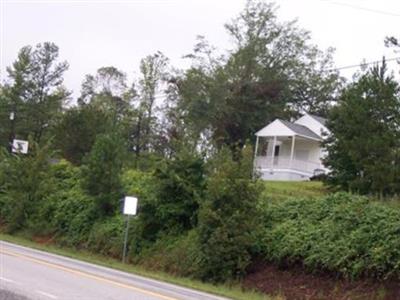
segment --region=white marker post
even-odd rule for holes
[[[136,215],[137,211],[137,206],[138,200],[136,197],[130,196],[126,196],[124,199],[124,204],[123,213],[128,216],[127,217],[127,222],[125,234],[124,243],[123,254],[122,259],[122,263],[125,263],[126,258],[127,244],[128,237],[129,225],[130,216],[132,215]]]

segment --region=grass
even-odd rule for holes
[[[266,181],[265,183],[266,189],[265,187],[264,197],[269,200],[274,201],[279,201],[294,197],[318,197],[326,195],[328,193],[327,189],[322,182],[314,181],[305,181],[301,182],[287,181]]]
[[[119,261],[115,259],[101,255],[91,253],[91,252],[73,249],[71,248],[59,247],[53,244],[40,244],[22,236],[16,236],[0,233],[0,240],[9,242],[28,247],[56,254],[95,264],[134,274],[174,284],[193,289],[233,299],[242,300],[279,300],[284,298],[278,296],[272,297],[250,290],[243,290],[239,283],[226,284],[222,285],[214,285],[187,278],[177,277],[171,275],[163,272],[155,272],[146,270],[139,266],[127,264],[123,264]]]

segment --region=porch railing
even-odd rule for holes
[[[258,156],[255,160],[255,164],[256,168],[261,169],[288,169],[306,172],[312,174],[313,174],[315,170],[320,169],[324,169],[320,162],[311,161],[307,161],[295,159],[291,160],[290,158],[279,157],[263,156]]]

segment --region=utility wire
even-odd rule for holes
[[[373,9],[355,5],[350,4],[346,3],[337,2],[333,2],[329,0],[320,0],[323,2],[327,2],[331,4],[347,7],[355,9],[360,10],[366,11],[379,14],[397,17],[400,17],[400,14],[391,12]]]
[[[367,66],[372,64],[376,64],[382,62],[382,60],[376,60],[378,61],[373,61],[364,63],[360,63],[358,64],[345,66],[331,69],[326,70],[328,71],[334,71],[353,68],[364,66]],[[400,56],[398,57],[396,57],[388,59],[384,59],[385,61],[386,62],[398,60],[400,60]]]

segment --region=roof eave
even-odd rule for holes
[[[323,140],[322,138],[316,138],[308,136],[298,134],[294,135],[297,136],[312,140],[320,142],[324,141]]]
[[[261,135],[261,136],[256,133],[256,136],[259,137],[290,137],[296,136],[305,138],[310,140],[319,141],[317,142],[321,142],[324,140],[321,138],[316,138],[308,136],[295,133],[296,134],[290,135]]]

